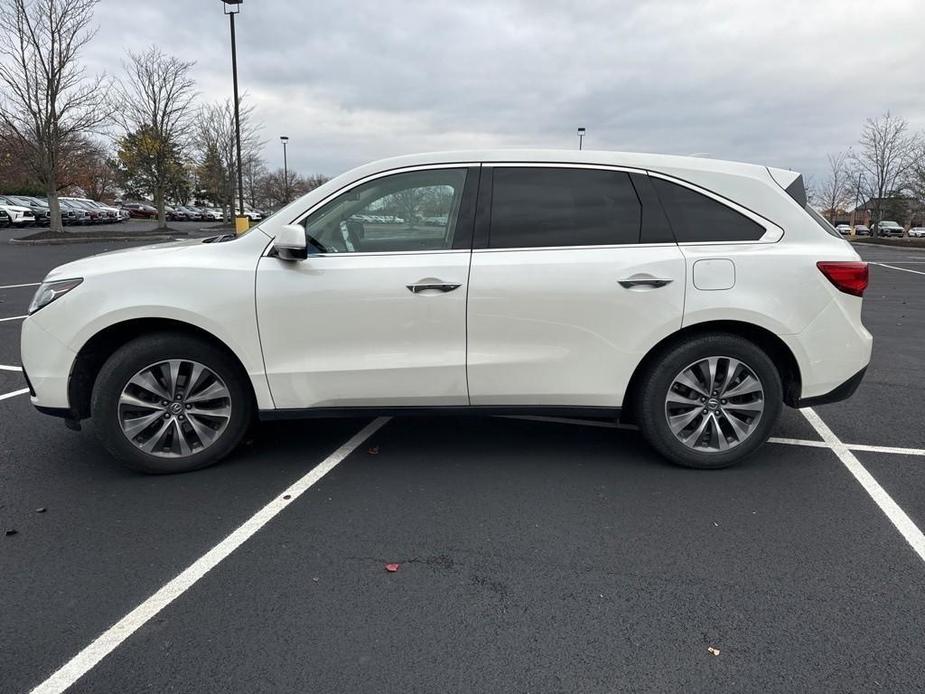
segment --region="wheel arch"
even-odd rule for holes
[[[71,415],[74,419],[80,420],[90,417],[90,404],[93,388],[102,366],[113,353],[131,340],[147,335],[167,332],[184,334],[202,340],[228,355],[238,367],[252,399],[256,402],[256,396],[252,382],[241,360],[227,344],[207,330],[179,320],[163,318],[136,318],[114,323],[94,334],[79,350],[73,364],[68,383],[68,399]]]
[[[679,343],[702,335],[722,333],[735,335],[746,339],[765,351],[773,361],[778,370],[783,388],[785,404],[795,408],[801,396],[802,382],[799,366],[796,358],[791,350],[782,339],[767,329],[752,323],[730,320],[714,320],[687,326],[663,339],[650,349],[637,366],[630,379],[625,393],[621,416],[624,421],[635,422],[637,396],[642,376],[663,353]]]

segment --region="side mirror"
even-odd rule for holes
[[[304,260],[308,257],[308,253],[305,228],[297,224],[290,224],[282,227],[274,239],[273,246],[277,254],[280,259],[289,261]]]

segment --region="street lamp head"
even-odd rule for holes
[[[280,136],[280,139],[284,144],[289,142],[289,137],[287,136]]]
[[[222,0],[223,4],[224,14],[234,14],[239,13],[244,0]]]
[[[577,130],[577,135],[582,136],[586,134],[586,128],[584,127],[579,127]]]

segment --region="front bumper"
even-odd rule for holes
[[[76,356],[74,352],[40,326],[34,317],[30,316],[22,323],[21,350],[24,372],[28,373],[28,381],[32,390],[30,394],[33,405],[44,408],[69,409],[68,394],[69,375]]]

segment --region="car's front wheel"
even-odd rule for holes
[[[91,400],[92,422],[98,437],[109,452],[130,468],[152,474],[183,472],[199,469],[215,463],[233,450],[240,441],[251,421],[253,410],[251,393],[242,369],[228,354],[205,341],[181,334],[162,333],[135,339],[119,349],[107,360],[96,379]]]
[[[671,348],[657,358],[643,377],[637,405],[640,429],[652,446],[667,459],[684,466],[696,468],[721,468],[735,464],[758,448],[769,436],[782,408],[783,392],[779,372],[766,352],[748,340],[732,334],[716,334],[697,337]]]

